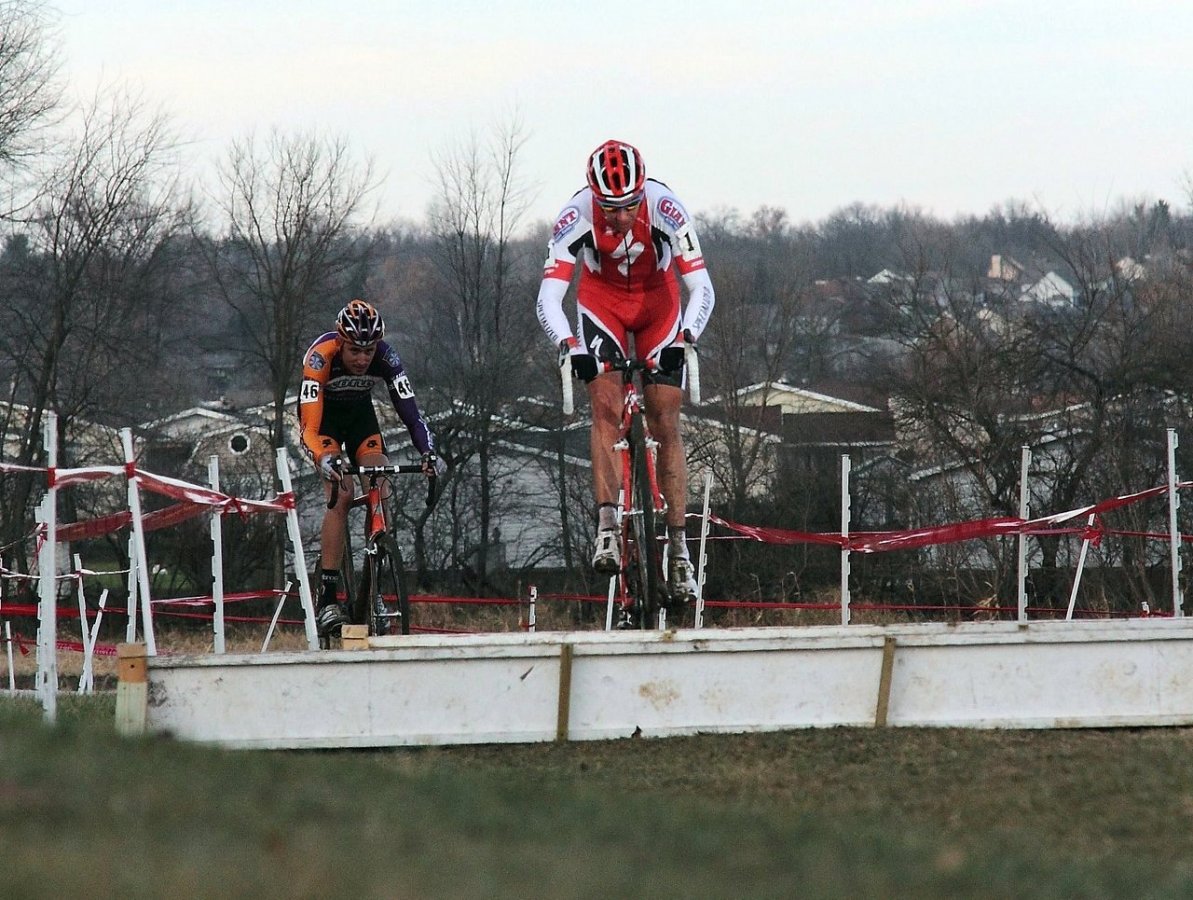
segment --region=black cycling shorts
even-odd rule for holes
[[[359,463],[361,457],[367,454],[386,453],[374,407],[370,398],[363,402],[336,403],[325,400],[322,419],[318,433],[338,441],[340,452],[351,456],[352,460]]]

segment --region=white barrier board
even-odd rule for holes
[[[945,726],[996,728],[1092,727],[1193,724],[1193,619],[1138,619],[1126,621],[938,624],[682,630],[666,632],[556,632],[388,637],[366,650],[149,658],[147,728],[186,739],[237,747],[347,747],[577,740],[719,732],[748,732],[842,725]]]

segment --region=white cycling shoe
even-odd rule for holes
[[[688,603],[694,600],[697,592],[697,585],[694,566],[688,557],[677,557],[669,561],[668,584],[668,591],[673,603]]]
[[[620,532],[616,529],[600,529],[597,533],[592,564],[594,571],[603,575],[612,576],[618,573],[621,567],[620,546]]]

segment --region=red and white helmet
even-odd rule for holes
[[[644,163],[638,149],[624,142],[609,140],[602,144],[590,155],[587,167],[587,181],[598,202],[604,206],[617,207],[631,206],[641,201],[646,178]]]

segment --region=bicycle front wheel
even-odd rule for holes
[[[377,635],[394,634],[410,634],[411,628],[410,602],[405,582],[403,561],[399,547],[390,535],[383,534],[378,537],[373,569],[374,574],[373,603],[370,619],[370,632]]]
[[[629,525],[631,538],[629,570],[633,592],[636,596],[636,622],[641,629],[656,628],[662,584],[654,494],[649,476],[645,422],[643,414],[639,412],[634,414],[631,421],[630,444],[633,515]]]

